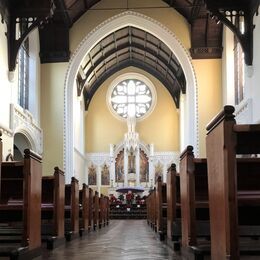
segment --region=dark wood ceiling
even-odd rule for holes
[[[151,34],[135,27],[127,26],[110,34],[104,38],[94,46],[83,60],[81,64],[77,78],[78,94],[79,96],[83,88],[86,104],[86,110],[94,94],[98,87],[109,77],[114,73],[125,67],[132,66],[140,68],[155,76],[167,88],[173,99],[177,107],[179,107],[179,102],[180,92],[185,93],[186,89],[186,82],[184,73],[178,60],[172,52],[162,41]]]
[[[89,102],[95,90],[104,80],[107,76],[124,67],[131,66],[139,67],[151,73],[157,73],[156,75],[169,90],[177,106],[180,92],[185,90],[185,81],[183,73],[179,74],[179,64],[176,58],[160,40],[143,31],[128,27],[114,33],[102,40],[93,48],[82,66],[83,74],[79,72],[78,77],[78,91],[84,90],[87,102]],[[77,20],[101,0],[0,0],[0,10],[3,22],[7,23],[8,58],[10,72],[15,69],[18,50],[22,43],[33,29],[38,27],[40,35],[40,57],[42,63],[51,62],[66,62],[70,59],[69,30]],[[191,27],[191,44],[190,55],[194,59],[222,58],[222,37],[223,25],[227,26],[234,32],[242,46],[245,56],[246,65],[251,65],[253,60],[253,17],[258,9],[260,0],[162,0],[171,8],[175,9],[186,18]],[[242,33],[237,22],[242,17],[245,23],[245,31]],[[16,39],[18,25],[23,28],[20,38]],[[86,81],[83,75],[88,78],[92,84],[88,83],[89,89],[84,88]]]

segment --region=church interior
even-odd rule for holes
[[[113,259],[210,259],[217,260],[260,259],[260,119],[260,35],[259,0],[41,0],[0,0],[0,109],[0,259]]]

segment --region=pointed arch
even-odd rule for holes
[[[187,84],[186,94],[183,98],[183,103],[181,107],[184,113],[180,113],[181,119],[180,127],[181,139],[181,150],[187,145],[193,145],[195,153],[198,151],[198,135],[197,102],[197,84],[195,75],[190,56],[188,52],[173,32],[157,21],[149,17],[139,13],[131,11],[127,11],[109,18],[94,29],[84,38],[75,51],[72,56],[66,73],[64,88],[64,168],[66,173],[66,180],[69,181],[74,172],[73,151],[74,143],[73,136],[73,89],[75,87],[75,79],[82,59],[91,49],[96,43],[106,36],[114,31],[127,26],[133,26],[146,31],[154,35],[162,41],[168,46],[178,59],[183,69],[186,78]]]

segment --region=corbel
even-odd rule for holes
[[[8,64],[10,72],[15,71],[16,66],[16,62],[19,49],[30,33],[39,26],[44,26],[44,24],[48,23],[51,17],[53,16],[55,8],[53,1],[50,1],[50,9],[43,14],[39,16],[31,17],[25,14],[19,13],[19,10],[14,11],[9,9],[9,16],[5,16],[5,20],[7,27],[7,32],[6,32],[8,47]],[[17,29],[19,24],[24,24],[26,29],[20,33]]]
[[[253,59],[253,31],[254,29],[253,18],[256,13],[258,16],[258,9],[260,0],[252,0],[244,2],[240,1],[233,1],[231,0],[223,2],[224,1],[205,0],[207,10],[211,13],[210,14],[211,18],[217,22],[221,22],[229,28],[235,35],[240,43],[244,53],[245,63],[247,65],[252,65]]]

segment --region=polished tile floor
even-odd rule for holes
[[[51,251],[44,250],[42,257],[38,257],[37,259],[64,260],[68,259],[70,260],[74,259],[79,260],[83,259],[92,260],[142,260],[161,260],[166,259],[177,260],[182,259],[173,252],[173,251],[158,240],[155,234],[147,224],[146,220],[112,220],[110,225],[96,232],[91,232],[82,238],[76,239]]]

